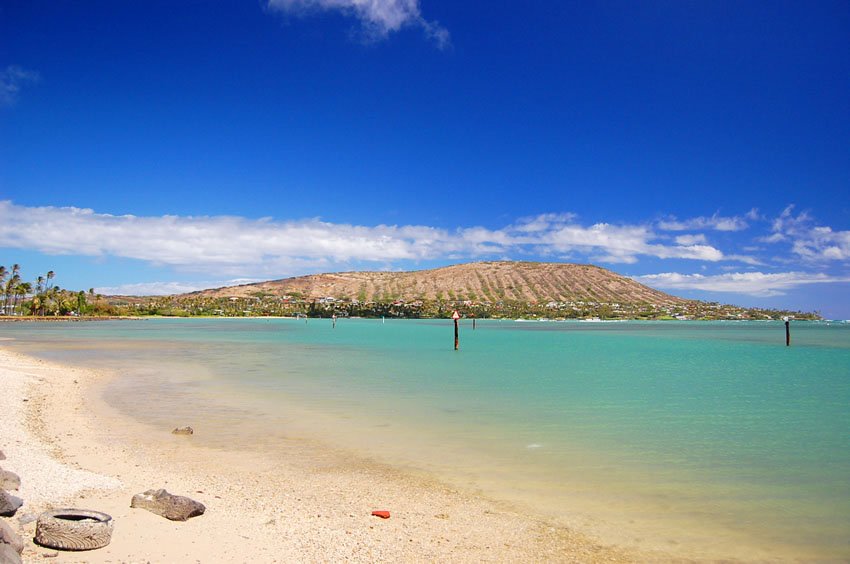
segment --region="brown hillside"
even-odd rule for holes
[[[480,262],[412,272],[349,272],[311,275],[252,284],[201,291],[191,294],[212,297],[246,297],[260,294],[281,295],[299,294],[306,299],[330,297],[363,301],[378,301],[401,300],[408,302],[420,299],[472,300],[478,302],[497,302],[503,300],[543,303],[554,301],[590,301],[627,304],[644,303],[664,305],[683,303],[684,300],[650,288],[630,279],[596,266],[560,263],[512,262]]]

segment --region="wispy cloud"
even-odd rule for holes
[[[261,276],[313,271],[356,262],[371,262],[382,267],[397,261],[418,261],[453,258],[490,258],[508,255],[564,255],[577,253],[595,261],[611,263],[634,263],[641,256],[714,262],[724,259],[722,251],[705,244],[664,244],[652,229],[644,225],[581,224],[570,214],[547,214],[521,220],[499,229],[472,226],[451,230],[419,225],[388,225],[366,226],[330,223],[315,219],[281,221],[224,216],[204,217],[182,216],[142,217],[130,215],[117,216],[73,207],[27,207],[0,200],[0,247],[34,250],[49,254],[124,257],[194,271],[231,275]]]
[[[823,273],[790,272],[778,273],[747,272],[729,273],[716,275],[686,274],[667,272],[633,277],[638,281],[653,287],[677,290],[698,290],[749,295],[760,297],[769,297],[783,295],[788,291],[806,285],[845,282],[850,282],[850,277],[831,276]]]
[[[693,235],[681,235],[676,237],[675,240],[677,244],[682,245],[705,244],[707,241],[705,234],[695,234]]]
[[[0,107],[13,105],[18,97],[20,90],[26,85],[35,83],[40,80],[40,76],[37,72],[24,69],[16,65],[10,65],[0,72]]]
[[[418,0],[268,0],[268,8],[282,12],[297,15],[303,15],[317,12],[334,10],[355,16],[362,24],[367,34],[373,38],[382,38],[405,27],[418,27],[441,48],[447,47],[450,42],[449,32],[437,22],[425,20],[421,13]]]
[[[827,226],[816,226],[813,219],[806,210],[794,215],[794,205],[789,205],[783,211],[772,223],[772,234],[758,239],[765,243],[777,243],[786,242],[791,244],[791,250],[806,261],[843,261],[850,260],[850,231],[836,231]]]
[[[738,216],[724,217],[716,213],[709,217],[702,216],[679,221],[675,216],[671,216],[667,219],[659,221],[657,225],[659,229],[667,231],[683,231],[702,230],[706,229],[720,231],[740,231],[745,229],[749,226],[745,218]],[[746,214],[746,218],[753,219],[757,217],[757,211],[754,209]]]

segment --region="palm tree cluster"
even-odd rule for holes
[[[13,264],[10,271],[4,266],[0,264],[0,315],[23,315],[26,308],[31,315],[66,314],[74,310],[76,305],[78,311],[85,306],[85,295],[81,291],[82,299],[76,294],[62,290],[52,284],[56,274],[51,270],[43,276],[38,276],[35,284],[23,281],[20,274],[20,264]]]
[[[23,282],[20,275],[20,264],[14,264],[9,272],[4,265],[0,265],[0,298],[2,298],[2,307],[0,311],[3,315],[14,315],[19,306],[23,308],[23,300],[32,290],[32,284],[28,282]]]

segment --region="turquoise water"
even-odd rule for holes
[[[165,320],[64,324],[0,324],[1,345],[47,359],[117,369],[121,375],[107,392],[107,400],[137,418],[158,425],[192,424],[211,446],[248,445],[274,453],[276,442],[294,437],[316,440],[415,472],[435,475],[459,487],[505,500],[628,547],[663,548],[698,557],[850,559],[850,324],[794,322],[791,347],[785,347],[782,322],[659,322],[581,323],[478,321],[475,331],[463,320],[460,351],[453,351],[451,321],[339,320],[334,330],[329,320]]]

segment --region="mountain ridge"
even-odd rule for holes
[[[330,298],[362,302],[415,301],[470,301],[480,303],[493,303],[509,301],[525,302],[534,304],[573,301],[632,304],[645,303],[660,306],[678,305],[689,301],[646,286],[632,279],[595,265],[551,262],[488,261],[459,264],[424,270],[396,272],[370,271],[356,271],[315,274],[191,292],[182,296],[218,298],[238,298],[262,296],[294,296],[307,300]]]

